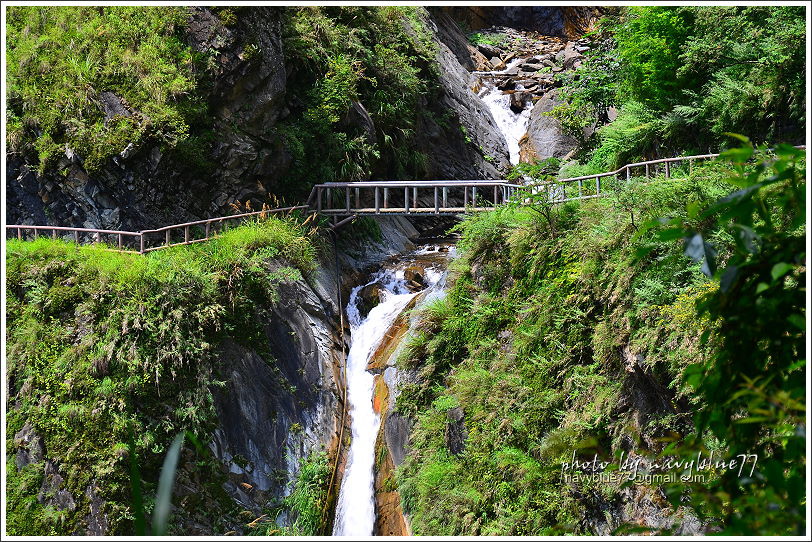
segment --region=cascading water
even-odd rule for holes
[[[347,315],[350,323],[352,340],[346,363],[347,395],[350,407],[352,438],[336,510],[333,534],[341,536],[372,536],[375,521],[374,482],[374,447],[380,424],[380,416],[374,411],[372,403],[374,376],[366,369],[370,358],[386,333],[399,315],[414,297],[421,293],[410,290],[404,275],[404,270],[411,262],[407,257],[400,261],[397,268],[387,268],[375,273],[367,283],[352,289],[347,308]],[[363,319],[358,308],[360,293],[365,287],[377,283],[380,287],[380,302]],[[445,271],[428,265],[425,269],[424,281],[428,289],[439,289],[444,283]],[[418,257],[427,253],[425,248],[414,252],[411,256]]]
[[[511,107],[511,95],[503,93],[498,87],[494,80],[494,75],[505,74],[509,72],[524,61],[524,59],[514,59],[505,69],[500,71],[488,72],[490,76],[482,73],[480,77],[482,83],[482,87],[478,95],[489,109],[505,139],[508,147],[511,164],[518,164],[520,150],[519,141],[526,132],[530,115],[530,108],[525,108],[517,114]],[[525,89],[521,84],[516,84],[515,91],[521,91]]]

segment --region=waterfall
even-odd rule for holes
[[[340,536],[372,536],[375,520],[374,485],[374,447],[380,424],[380,416],[373,410],[373,374],[367,371],[367,365],[376,348],[398,316],[414,297],[420,293],[409,290],[404,275],[404,269],[428,251],[423,248],[400,260],[395,268],[385,268],[372,275],[369,282],[355,287],[351,292],[347,308],[347,315],[350,323],[352,340],[346,362],[347,396],[350,408],[352,439],[347,458],[347,462],[337,505],[333,534]],[[359,295],[365,287],[377,283],[380,287],[380,303],[369,311],[366,317],[362,317],[358,309]],[[432,289],[443,284],[445,272],[435,267],[425,266],[425,285]]]
[[[530,108],[525,108],[518,114],[511,109],[511,94],[506,94],[502,92],[492,78],[482,73],[480,77],[482,87],[478,94],[490,111],[505,139],[508,147],[511,165],[519,164],[519,141],[526,132],[530,116]],[[492,74],[504,74],[510,72],[526,59],[515,59],[502,71],[488,72]],[[521,91],[525,88],[520,84],[516,84],[515,91]]]

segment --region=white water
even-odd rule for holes
[[[505,139],[508,147],[511,164],[519,164],[519,140],[526,133],[530,115],[530,108],[526,108],[520,113],[515,113],[510,107],[510,95],[504,93],[496,87],[492,80],[482,76],[482,88],[478,94],[489,109]],[[503,73],[513,68],[523,61],[523,59],[514,59],[503,71],[493,73]],[[516,85],[516,91],[524,90],[521,85]]]
[[[347,394],[350,406],[352,438],[337,506],[333,535],[342,536],[372,536],[375,520],[374,487],[374,447],[380,424],[380,416],[373,410],[373,374],[366,370],[369,359],[385,334],[400,313],[417,293],[412,293],[407,289],[402,269],[393,270],[385,269],[373,275],[370,282],[356,287],[352,290],[347,308],[347,313],[351,328],[352,340],[347,359]],[[381,302],[362,319],[357,307],[359,293],[365,286],[378,282],[382,287]],[[443,282],[444,272],[426,266],[424,278],[430,288]],[[410,262],[404,261],[400,263],[405,269]],[[420,250],[415,255],[428,253]]]

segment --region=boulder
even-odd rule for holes
[[[424,268],[418,265],[411,265],[404,270],[404,279],[408,281],[412,281],[422,285],[424,284],[424,276],[425,272]]]
[[[493,56],[495,57],[490,58],[490,63],[493,67],[493,69],[497,71],[503,70],[507,67],[506,66],[504,62],[500,57],[497,56]]]
[[[367,285],[359,291],[357,298],[358,300],[358,308],[359,312],[362,316],[366,316],[369,312],[380,303],[382,290],[380,283],[373,283]]]
[[[557,91],[551,90],[542,96],[535,104],[530,114],[527,133],[520,141],[520,157],[522,161],[531,162],[535,160],[542,160],[550,157],[563,158],[577,147],[577,141],[564,132],[558,120],[545,114],[563,103],[557,97]]]
[[[501,57],[505,53],[500,48],[490,44],[485,43],[477,44],[477,50],[487,57],[490,58],[495,57]]]

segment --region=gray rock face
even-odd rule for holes
[[[459,406],[448,411],[447,415],[448,419],[445,431],[445,440],[446,446],[451,454],[455,455],[459,455],[465,450],[465,441],[467,437],[467,432],[464,421],[464,413]]]
[[[564,133],[559,122],[555,118],[542,114],[548,112],[564,102],[557,100],[557,91],[550,90],[536,102],[531,112],[527,134],[520,143],[523,161],[542,160],[550,157],[563,158],[577,147],[577,141]]]
[[[463,51],[467,51],[467,39],[456,24],[445,14],[434,12],[427,25],[435,34],[438,46],[437,61],[440,72],[440,83],[444,91],[435,110],[452,112],[450,126],[444,127],[435,121],[427,120],[421,128],[426,143],[424,148],[429,157],[429,174],[434,179],[486,179],[501,178],[509,167],[509,157],[505,141],[488,108],[471,89],[474,82],[473,76],[453,51],[457,51],[465,60]],[[489,156],[493,163],[486,161],[484,156]],[[474,66],[469,56],[468,66]]]
[[[273,308],[265,330],[271,358],[266,359],[255,352],[233,342],[225,342],[220,350],[226,388],[214,394],[219,423],[210,446],[215,454],[229,469],[229,479],[225,489],[244,507],[259,512],[269,499],[287,494],[298,471],[301,460],[313,452],[326,449],[337,432],[340,414],[337,383],[341,349],[337,342],[334,327],[336,308],[330,299],[322,297],[327,292],[329,277],[321,275],[312,286],[300,280],[280,288],[280,302]]]
[[[89,174],[82,168],[82,158],[69,149],[54,169],[41,174],[21,156],[11,154],[7,163],[8,195],[6,206],[8,223],[69,225],[134,230],[160,226],[203,217],[227,214],[231,202],[252,200],[258,207],[288,166],[289,159],[280,138],[271,136],[269,130],[284,113],[286,75],[281,38],[281,12],[276,8],[259,7],[244,11],[234,28],[226,28],[208,8],[190,8],[188,42],[193,49],[214,59],[213,85],[207,98],[214,115],[212,131],[217,139],[211,155],[206,157],[215,167],[204,170],[163,158],[157,145],[127,145],[97,173]],[[107,121],[117,115],[130,117],[133,113],[120,97],[111,92],[102,92],[99,99]]]

